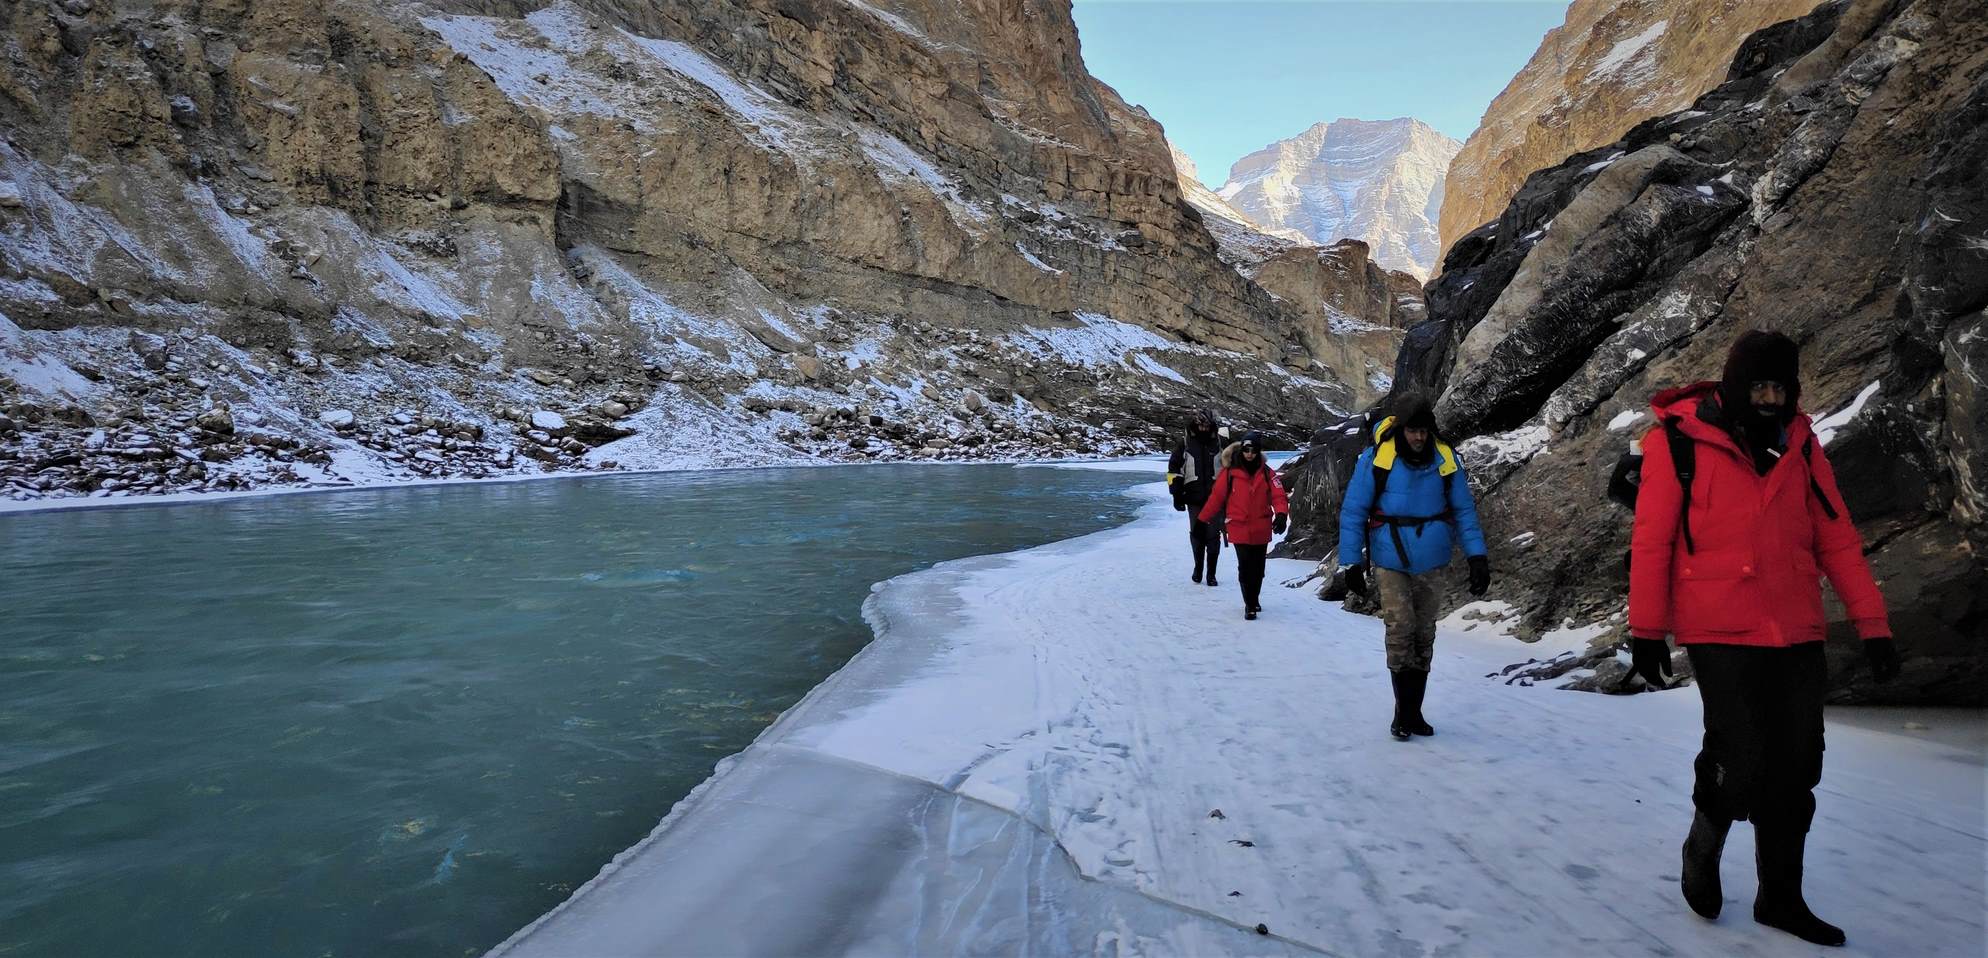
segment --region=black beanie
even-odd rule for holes
[[[1792,339],[1778,332],[1752,330],[1741,336],[1730,349],[1724,368],[1720,388],[1720,404],[1730,418],[1736,418],[1751,406],[1751,387],[1754,382],[1771,381],[1779,383],[1787,393],[1787,401],[1781,417],[1784,421],[1791,420],[1799,403],[1801,389],[1799,379],[1799,348]]]
[[[1386,438],[1394,442],[1397,455],[1405,462],[1419,467],[1433,460],[1435,453],[1435,440],[1439,434],[1432,404],[1427,397],[1418,393],[1403,395],[1395,404],[1395,421],[1390,427]],[[1405,430],[1412,428],[1427,429],[1431,435],[1431,440],[1419,453],[1402,439]]]
[[[1394,429],[1420,428],[1437,432],[1437,423],[1432,404],[1427,397],[1419,394],[1409,394],[1398,401],[1396,405]]]

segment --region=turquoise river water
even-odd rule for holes
[[[1121,524],[1138,506],[1124,491],[1159,474],[994,466],[889,466],[644,475],[352,491],[202,503],[0,515],[0,956],[165,955],[477,955],[549,908],[649,830],[686,792],[872,638],[860,610],[872,583],[948,559],[1011,550]]]

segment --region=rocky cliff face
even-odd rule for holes
[[[1159,126],[1084,73],[1067,2],[1000,0],[961,7],[881,0],[789,0],[380,3],[344,0],[23,0],[0,11],[0,407],[0,494],[21,498],[569,469],[824,459],[1060,455],[1140,449],[1187,407],[1212,404],[1229,417],[1297,433],[1356,396],[1308,351],[1307,319],[1228,264],[1179,189]]]
[[[1429,290],[1431,320],[1412,330],[1397,364],[1397,381],[1440,391],[1439,416],[1470,467],[1492,544],[1495,590],[1533,634],[1572,624],[1620,624],[1629,516],[1603,498],[1607,472],[1632,435],[1651,426],[1646,404],[1661,389],[1717,376],[1725,349],[1746,328],[1778,328],[1803,344],[1804,395],[1862,532],[1908,663],[1902,682],[1870,686],[1846,627],[1836,625],[1830,649],[1842,698],[1981,704],[1988,684],[1988,371],[1988,24],[1971,0],[1837,0],[1805,18],[1754,34],[1738,52],[1730,79],[1683,112],[1645,122],[1619,141],[1533,175],[1498,219],[1459,240]],[[1360,443],[1341,428],[1317,436],[1320,451],[1295,467],[1301,547],[1314,555],[1330,549],[1343,474]]]
[[[1499,216],[1527,177],[1576,153],[1611,143],[1648,118],[1679,111],[1724,80],[1740,43],[1761,28],[1803,15],[1816,7],[1817,0],[1576,0],[1569,7],[1565,23],[1547,34],[1532,58],[1488,108],[1479,126],[1449,164],[1446,194],[1441,206],[1439,250],[1446,252],[1459,237]]]
[[[1385,269],[1373,261],[1369,245],[1357,240],[1343,240],[1323,247],[1293,230],[1261,227],[1201,183],[1192,160],[1176,148],[1171,151],[1184,197],[1200,216],[1216,242],[1220,257],[1300,317],[1294,329],[1297,340],[1314,362],[1329,370],[1349,391],[1354,404],[1363,406],[1389,391],[1392,367],[1406,330],[1427,317],[1420,279],[1405,272]]]
[[[1262,248],[1279,250],[1285,245],[1316,245],[1310,238],[1294,230],[1278,227],[1267,227],[1254,221],[1200,181],[1198,167],[1191,158],[1177,147],[1168,144],[1183,198],[1201,215],[1205,224],[1220,246],[1246,249],[1262,247],[1261,236],[1281,241]]]
[[[1445,173],[1460,144],[1418,121],[1406,118],[1384,121],[1346,119],[1317,124],[1297,136],[1273,144],[1236,162],[1218,195],[1256,224],[1295,231],[1315,242],[1328,245],[1349,237],[1366,243],[1381,264],[1425,279],[1440,253],[1435,222],[1445,196]]]

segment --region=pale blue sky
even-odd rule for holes
[[[1164,125],[1170,138],[1194,159],[1204,182],[1219,188],[1234,161],[1277,140],[1295,135],[1314,123],[1345,117],[1378,120],[1410,115],[1461,141],[1474,129],[1487,106],[1532,55],[1546,31],[1564,22],[1567,0],[1073,0],[1085,61],[1091,73],[1113,86],[1127,101],[1143,106]]]

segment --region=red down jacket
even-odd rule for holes
[[[1275,469],[1266,462],[1253,471],[1234,466],[1227,467],[1219,472],[1209,497],[1198,516],[1201,522],[1209,522],[1226,510],[1226,531],[1230,543],[1248,545],[1268,545],[1273,538],[1272,515],[1287,513],[1289,509],[1287,496]]]
[[[1675,417],[1697,446],[1689,520],[1696,552],[1688,551],[1679,518],[1682,494],[1661,425],[1644,440],[1644,462],[1632,538],[1629,625],[1634,636],[1654,638],[1673,633],[1678,642],[1780,647],[1822,640],[1826,623],[1819,576],[1828,576],[1862,639],[1890,636],[1886,607],[1864,557],[1862,539],[1844,507],[1832,469],[1818,440],[1805,458],[1801,450],[1814,436],[1809,416],[1799,413],[1788,428],[1788,451],[1764,477],[1754,469],[1750,457],[1725,430],[1700,418],[1700,404],[1718,390],[1714,382],[1659,393],[1651,404],[1659,422]],[[1838,515],[1830,520],[1810,483],[1811,475]]]

